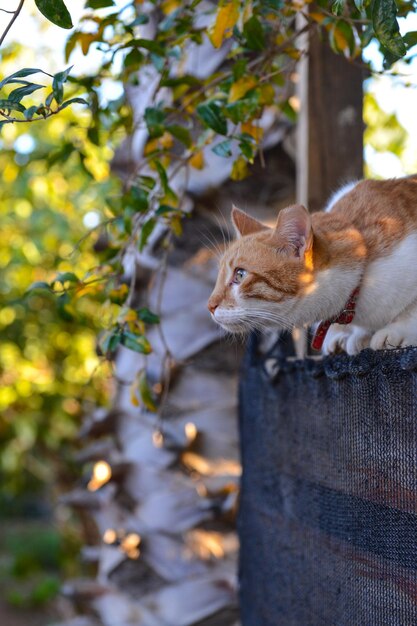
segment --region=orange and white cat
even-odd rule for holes
[[[208,303],[213,319],[228,331],[237,332],[266,328],[289,329],[337,318],[353,293],[357,294],[355,316],[352,323],[345,325],[333,323],[324,339],[323,351],[327,354],[343,350],[353,355],[367,346],[375,350],[417,345],[417,175],[382,181],[366,180],[348,185],[336,194],[325,211],[310,215],[302,205],[294,205],[280,211],[275,228],[269,228],[234,207],[232,219],[238,238],[226,250],[222,258],[216,284]]]

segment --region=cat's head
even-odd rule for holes
[[[288,329],[299,323],[297,309],[300,298],[314,288],[314,276],[312,268],[312,251],[313,237],[310,215],[302,205],[294,205],[280,211],[275,228],[269,228],[238,209],[234,207],[232,211],[232,221],[238,238],[229,245],[221,259],[217,282],[208,302],[208,307],[214,320],[229,332],[244,332],[254,328],[263,329],[270,327]]]

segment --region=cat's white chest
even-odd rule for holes
[[[417,233],[413,233],[404,239],[386,256],[370,263],[366,269],[360,285],[360,294],[357,305],[355,323],[371,330],[376,330],[391,322],[412,303],[417,300]]]

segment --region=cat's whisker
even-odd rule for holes
[[[266,326],[265,322],[269,321],[275,324],[279,327],[286,330],[292,330],[293,326],[290,322],[279,315],[269,311],[258,310],[254,311],[251,311],[245,314],[249,317],[255,318],[257,323],[263,323],[264,327],[271,328]]]
[[[217,214],[213,214],[216,220],[222,235],[224,247],[226,248],[230,242],[230,237],[228,231],[225,232],[225,227],[227,230],[227,223],[223,216],[223,225],[220,220],[220,219]]]
[[[215,255],[219,260],[222,257],[223,253],[220,248],[218,243],[213,239],[212,239],[205,233],[201,231],[200,230],[200,235],[204,238],[205,242],[200,239],[200,236],[199,239],[201,244],[205,247],[209,248]]]

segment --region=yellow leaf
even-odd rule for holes
[[[315,12],[309,12],[308,14],[310,18],[320,24],[321,23],[326,19],[326,16],[323,14]]]
[[[146,143],[144,150],[144,155],[146,156],[157,150],[158,150],[158,139],[152,139]]]
[[[79,284],[81,285],[76,286],[74,296],[74,298],[79,298],[85,295],[90,294],[96,294],[100,291],[102,290],[100,285],[94,284],[90,286],[91,285],[86,285],[82,283]]]
[[[301,57],[301,51],[296,49],[297,48],[289,48],[285,50],[285,53],[291,58],[295,60],[299,60]]]
[[[243,97],[246,93],[256,86],[257,82],[254,76],[245,76],[236,81],[231,87],[229,94],[228,102],[232,103],[238,100]]]
[[[112,299],[117,300],[124,300],[127,296],[129,289],[127,285],[123,283],[123,284],[116,288],[111,290],[109,293],[109,297]]]
[[[162,10],[164,14],[168,15],[178,8],[181,4],[180,0],[165,0],[162,4]]]
[[[242,17],[242,23],[244,24],[252,17],[253,13],[252,1],[251,0],[247,0],[244,7]],[[275,15],[273,15],[273,20],[275,17]]]
[[[169,194],[165,194],[161,199],[160,197],[160,204],[162,205],[164,204],[169,205],[175,208],[178,208],[179,204],[179,199],[178,197],[168,193]]]
[[[301,10],[307,5],[311,3],[311,0],[293,0],[292,5],[296,10]]]
[[[182,233],[182,222],[180,216],[176,215],[171,218],[171,220],[170,224],[172,230],[176,236],[180,236]]]
[[[141,404],[140,403],[137,397],[136,392],[136,386],[134,385],[132,385],[130,389],[130,399],[132,404],[137,407]]]
[[[204,157],[202,151],[198,152],[192,156],[189,162],[192,167],[196,169],[201,170],[204,168]]]
[[[87,33],[80,33],[78,38],[81,44],[81,48],[84,55],[86,56],[88,53],[90,45],[96,40],[96,36],[95,34]]]
[[[124,318],[126,322],[132,322],[137,320],[137,313],[135,310],[131,309],[130,308],[124,317]]]
[[[159,143],[162,148],[168,149],[172,147],[173,143],[173,139],[172,135],[168,132],[164,132],[164,133],[159,139]]]
[[[127,321],[128,326],[130,331],[136,333],[144,334],[145,330],[145,326],[143,322],[139,320],[134,321],[130,320],[131,321]]]
[[[339,51],[344,53],[345,54],[349,54],[349,44],[344,34],[336,26],[333,31],[333,35],[336,46]]]
[[[260,88],[260,104],[265,105],[269,105],[273,103],[275,98],[275,92],[273,86],[270,84],[263,84]]]
[[[137,373],[137,381],[138,389],[140,396],[140,400],[144,406],[150,411],[155,412],[157,409],[152,391],[148,383],[145,369]]]
[[[241,180],[247,177],[249,173],[247,163],[241,155],[234,163],[232,169],[231,176],[232,180]]]
[[[241,129],[242,133],[246,133],[253,137],[257,143],[262,139],[263,133],[264,132],[262,128],[249,122],[246,122],[241,124]]]
[[[209,32],[209,37],[212,44],[215,48],[220,48],[224,40],[225,39],[231,37],[233,28],[239,17],[239,0],[232,0],[222,4],[217,11],[216,18],[214,25]]]

